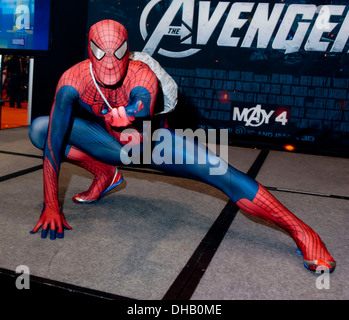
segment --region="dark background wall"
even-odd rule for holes
[[[342,51],[338,53],[310,51],[304,50],[304,44],[315,23],[316,14],[312,20],[308,20],[310,27],[299,50],[290,54],[272,47],[275,31],[267,47],[260,49],[256,44],[256,40],[247,48],[241,48],[241,42],[254,16],[258,1],[251,12],[241,14],[240,18],[248,21],[235,36],[239,37],[240,41],[235,47],[219,46],[217,41],[224,29],[230,9],[236,1],[229,1],[226,10],[205,46],[197,43],[200,0],[182,1],[188,6],[185,11],[182,6],[169,23],[165,24],[161,39],[157,43],[151,55],[173,76],[179,87],[180,100],[176,111],[170,115],[170,123],[175,127],[225,128],[229,130],[230,144],[283,149],[285,144],[293,144],[297,151],[344,156],[349,156],[349,65],[348,42]],[[116,20],[125,25],[128,31],[131,50],[140,51],[146,50],[154,32],[168,12],[174,2],[170,0],[121,1],[113,0],[61,0],[53,1],[52,16],[52,49],[48,56],[35,57],[34,88],[32,118],[49,113],[52,103],[57,82],[61,74],[72,65],[86,57],[86,37],[89,27],[97,21],[108,18]],[[306,0],[280,1],[271,0],[262,2],[269,4],[270,11],[275,4],[285,3],[285,10],[292,4],[308,5],[340,5],[345,6],[344,14],[331,18],[339,25],[331,33],[323,34],[323,41],[330,43],[330,48],[348,12],[349,7],[346,1],[328,1]],[[188,32],[186,42],[177,34],[166,35],[169,24],[173,27],[180,27]],[[184,57],[170,57],[160,53],[164,49],[170,51],[174,56],[186,50],[198,49],[198,53]],[[211,8],[210,12],[211,18],[216,6],[225,1],[209,1]],[[284,112],[287,116],[287,121],[284,125],[275,118]],[[290,33],[290,38],[296,31],[298,22],[294,23]],[[259,124],[252,120],[254,116],[259,116],[263,123]],[[264,116],[274,112],[267,123]],[[192,11],[192,20],[188,20],[188,9]],[[281,15],[276,31],[285,16]],[[146,7],[151,8],[145,16]],[[190,8],[189,3],[195,4]]]
[[[88,0],[57,0],[52,1],[51,24],[51,51],[46,55],[41,55],[35,56],[34,70],[33,91],[32,120],[41,115],[49,115],[53,101],[56,86],[59,79],[63,72],[76,63],[86,58],[85,54],[87,27]]]
[[[178,84],[180,100],[176,110],[171,116],[172,127],[224,128],[229,130],[230,144],[282,149],[288,144],[295,146],[297,151],[325,154],[349,155],[349,45],[348,41],[349,27],[348,2],[343,0],[326,1],[312,0],[223,1],[217,0],[206,1],[194,0],[149,0],[141,1],[90,0],[88,26],[101,19],[114,19],[125,25],[128,31],[131,50],[148,52],[167,70]],[[265,47],[257,44],[268,32],[260,21],[270,17],[276,6],[282,6],[282,11]],[[313,37],[312,29],[321,32],[321,43],[327,45],[326,50],[306,48],[307,39]],[[292,24],[287,34],[280,38],[288,42],[288,52],[275,44],[281,29],[291,20]],[[260,27],[250,44],[244,47],[243,42],[254,22]],[[340,33],[346,43],[343,49],[331,53],[331,48]],[[297,45],[291,41],[299,35],[299,28],[304,23],[309,27]],[[336,26],[330,31],[325,31],[327,17]],[[284,17],[296,7],[298,13],[294,19]],[[311,17],[302,16],[310,7],[313,11]],[[320,16],[320,9],[324,4],[325,15]],[[238,20],[243,24],[231,30]]]

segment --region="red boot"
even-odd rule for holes
[[[237,202],[237,205],[243,210],[248,213],[265,219],[281,227],[289,233],[296,243],[299,250],[303,257],[305,267],[312,271],[316,271],[317,267],[326,268],[331,272],[335,269],[336,263],[325,247],[319,235],[282,205],[279,201],[266,190],[263,186],[259,184],[259,189],[253,201],[242,199]]]
[[[94,174],[94,178],[93,182],[88,190],[78,194],[73,197],[73,201],[78,203],[88,204],[97,202],[101,197],[109,191],[113,189],[120,184],[123,180],[122,174],[118,171],[117,167],[103,163],[91,157],[75,147],[71,147],[71,148],[67,156],[68,161],[85,169],[89,171]]]

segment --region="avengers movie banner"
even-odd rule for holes
[[[349,71],[349,6],[347,1],[326,1],[306,0],[252,1],[141,0],[89,0],[88,28],[94,23],[102,19],[114,19],[127,27],[131,51],[143,51],[155,58],[175,80],[179,89],[179,104],[172,116],[175,125],[229,130],[230,142],[259,146],[280,147],[291,145],[302,151],[348,155],[349,145],[349,105],[348,101]]]

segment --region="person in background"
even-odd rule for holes
[[[18,56],[12,55],[8,61],[7,64],[8,87],[8,92],[10,99],[10,107],[13,108],[17,105],[17,108],[21,108],[21,76],[22,72],[21,67],[21,60]]]

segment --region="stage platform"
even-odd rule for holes
[[[15,287],[17,267],[23,265],[29,267],[31,283],[30,295],[49,298],[56,294],[68,298],[77,296],[85,299],[146,300],[349,300],[349,235],[349,159],[287,152],[251,149],[239,147],[229,147],[229,163],[254,177],[267,188],[288,208],[319,233],[337,263],[337,269],[329,275],[327,287],[321,287],[320,275],[306,269],[293,241],[285,232],[271,224],[242,212],[219,190],[199,182],[168,175],[150,169],[119,167],[125,180],[118,188],[93,205],[78,205],[71,200],[72,196],[88,188],[93,178],[88,172],[68,163],[62,163],[59,192],[66,219],[73,229],[65,232],[64,239],[40,239],[40,232],[33,235],[29,233],[36,223],[41,213],[43,196],[42,183],[42,152],[31,145],[28,136],[28,127],[0,130],[0,270],[2,295],[20,294]]]

